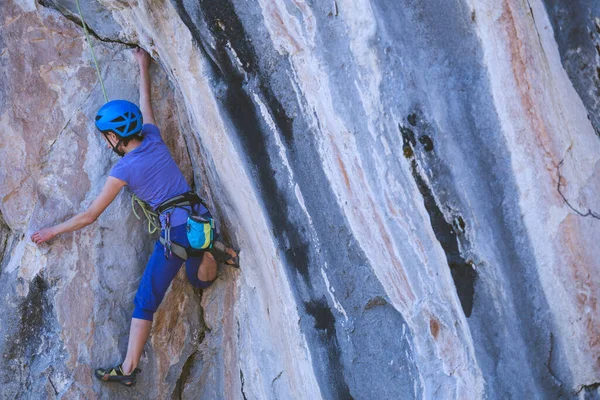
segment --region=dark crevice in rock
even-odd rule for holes
[[[184,364],[180,375],[176,382],[173,398],[183,400],[183,392],[185,384],[189,377],[192,368],[195,362],[197,351],[194,351],[187,359]]]
[[[410,160],[411,172],[419,190],[423,197],[425,207],[430,217],[430,222],[435,235],[444,250],[461,304],[466,317],[470,317],[473,307],[473,300],[477,275],[472,262],[465,259],[461,253],[459,245],[458,234],[453,224],[446,221],[444,215],[433,194],[433,188],[428,185],[426,180],[421,173],[415,156],[416,136],[413,130],[400,124],[399,129],[403,139],[403,152],[405,157]],[[433,142],[429,143],[429,140],[419,140],[426,152],[433,150]],[[457,218],[459,227],[464,231],[464,220],[459,215]],[[409,117],[409,123],[416,120],[412,113]]]
[[[594,383],[589,385],[585,385],[581,388],[584,390],[585,394],[585,399],[588,400],[599,400],[600,398],[600,382],[596,382]]]
[[[417,121],[417,117],[416,113],[411,113],[413,114],[408,115],[407,119],[410,125],[415,126],[416,126]]]
[[[46,8],[56,11],[62,15],[67,19],[73,22],[83,29],[83,24],[79,16],[71,13],[68,9],[62,7],[58,7],[54,2],[47,0],[37,0],[38,4]],[[86,26],[89,34],[98,40],[103,42],[110,43],[115,43],[124,45],[133,48],[139,47],[137,43],[133,43],[127,42],[120,40],[112,39],[101,36],[93,30],[86,21]],[[87,19],[84,14],[84,18]]]
[[[5,372],[0,379],[1,385],[10,385],[17,390],[20,395],[31,394],[36,383],[30,371],[38,368],[42,365],[47,365],[48,359],[48,352],[51,347],[52,335],[48,328],[53,325],[51,320],[53,311],[49,284],[38,274],[29,284],[29,291],[26,297],[16,307],[18,318],[8,318],[2,323],[9,326],[6,332],[10,335],[10,339],[6,340],[3,355],[4,364],[2,368]]]
[[[545,54],[543,43],[543,42],[540,35],[538,27],[536,24],[535,16],[529,0],[527,0],[527,6],[529,10],[529,13],[531,17],[536,30],[536,35],[537,33],[538,40],[540,47],[539,47],[544,55],[545,58],[547,58]]]
[[[11,235],[11,230],[9,226],[4,221],[2,213],[0,211],[0,275],[2,274],[4,263],[5,265],[5,255],[7,252],[9,246],[8,242]]]
[[[432,139],[427,135],[423,135],[419,137],[419,142],[424,145],[423,146],[424,150],[427,152],[433,151],[434,147],[434,145]]]
[[[58,396],[59,394],[59,393],[51,379],[49,375],[47,378],[51,386],[54,391],[55,395]]]
[[[385,305],[389,303],[381,296],[376,296],[368,301],[364,308],[364,312],[375,307]]]
[[[272,385],[281,377],[284,371],[283,370],[272,380],[271,385]]]
[[[562,176],[560,170],[560,168],[564,162],[564,157],[557,166],[557,172],[558,176],[557,183],[557,190],[559,194],[568,207],[572,210],[578,215],[582,217],[586,217],[590,216],[596,219],[600,219],[600,214],[589,209],[585,212],[579,210],[572,205],[567,199],[561,190]]]
[[[600,34],[597,21],[600,16],[600,2],[593,0],[575,0],[567,2],[556,0],[542,0],[552,25],[554,36],[558,46],[563,66],[588,112],[589,119],[596,133],[600,138],[600,77],[595,73],[600,66]]]
[[[198,335],[196,346],[198,346],[203,343],[207,331],[210,332],[210,330],[206,324],[205,315],[204,309],[200,306],[200,310],[199,323],[201,331],[199,333],[199,337]],[[202,305],[202,299],[203,291],[201,291],[198,297],[198,304]]]
[[[579,395],[583,390],[585,394],[585,399],[596,399],[600,398],[600,389],[600,382],[596,382],[587,385],[583,385],[576,391],[575,395]]]
[[[552,361],[554,349],[554,336],[552,332],[550,334],[550,348],[548,354],[548,358],[546,362],[546,366],[549,373],[552,378],[560,391],[560,395],[561,394],[563,393],[564,383],[557,377],[552,368]]]
[[[192,19],[192,17],[187,10],[182,0],[172,0],[173,5],[183,22],[189,30],[192,36],[192,40],[201,51],[204,56],[210,61],[213,72],[220,72],[221,76],[226,77],[227,75],[226,71],[222,66],[213,51],[211,51],[212,47],[206,40],[204,36],[205,36],[196,25],[194,21],[199,21],[203,21],[203,17],[201,15],[197,15],[195,20]]]
[[[36,356],[35,350],[42,341],[42,334],[47,324],[46,318],[52,311],[52,303],[49,301],[47,293],[49,286],[47,282],[38,274],[29,284],[29,293],[20,306],[20,315],[22,316],[17,335],[18,340],[14,344],[7,354],[12,358],[18,358],[24,356],[31,362]]]
[[[207,327],[205,320],[205,315],[204,310],[200,305],[199,326],[199,332],[197,337],[195,337],[196,340],[191,341],[190,346],[194,349],[189,355],[183,364],[181,371],[178,376],[172,393],[171,398],[180,400],[184,398],[184,393],[186,384],[190,380],[190,376],[199,359],[202,357],[198,350],[204,341],[207,331],[211,331]],[[194,293],[198,303],[198,304],[202,303],[203,289],[194,289]]]
[[[330,368],[330,384],[334,385],[337,389],[336,398],[341,399],[352,399],[350,392],[343,375],[343,366],[341,363],[340,347],[337,339],[335,323],[335,318],[326,300],[324,298],[320,300],[314,300],[305,304],[305,311],[314,318],[314,327],[318,332],[321,339],[321,343],[326,349],[329,356]]]
[[[240,368],[240,378],[241,386],[240,390],[244,400],[247,400],[247,397],[244,391],[244,376],[242,371]]]
[[[89,91],[89,93],[83,101],[79,105],[61,129],[54,139],[50,144],[41,161],[40,169],[44,169],[46,166],[49,160],[56,142],[60,139],[61,136],[69,126],[73,118],[77,116],[81,109],[87,102],[94,92],[97,86],[101,84],[99,79]]]
[[[403,142],[403,153],[406,158],[412,158],[414,154],[413,149],[416,145],[416,141],[414,132],[409,128],[399,125],[399,128],[402,136]]]
[[[57,134],[53,141],[49,144],[48,149],[43,157],[41,162],[40,169],[45,169],[51,154],[56,143],[68,127],[72,120],[75,116],[79,110],[79,106],[70,118],[67,121]],[[90,95],[86,99],[86,101],[93,92],[94,87],[90,91]]]
[[[313,301],[306,304],[305,305],[306,312],[314,318],[314,325],[316,330],[323,331],[330,339],[335,337],[335,319],[325,299],[322,299],[318,301]]]
[[[423,196],[424,203],[430,218],[432,227],[437,238],[445,252],[446,256],[461,304],[466,317],[470,317],[473,306],[474,289],[476,277],[476,273],[471,264],[464,259],[460,253],[456,236],[453,226],[446,221],[441,210],[436,201],[431,189],[419,172],[416,161],[412,159],[411,164],[411,171],[419,190]]]
[[[189,161],[193,168],[192,160],[193,160],[192,154],[191,147],[188,141],[187,135],[183,134],[182,136],[183,138],[186,154]],[[189,183],[191,190],[197,193],[200,189],[197,184],[196,182],[195,175],[192,170],[191,178],[191,182]],[[161,63],[161,68],[162,66],[164,71],[168,71],[167,70]],[[178,126],[183,126],[180,121]],[[203,202],[205,202],[205,199],[203,198]]]

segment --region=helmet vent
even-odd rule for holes
[[[96,121],[100,120],[102,118],[101,115],[97,115],[95,118]]]
[[[122,134],[124,133],[126,126],[119,126],[121,127],[117,127],[116,130],[120,132]]]
[[[112,122],[121,122],[125,121],[125,117],[124,119],[122,116],[120,116],[112,120],[110,121]]]
[[[138,122],[136,121],[134,121],[130,124],[129,131],[130,132],[136,129],[136,128],[138,124]]]

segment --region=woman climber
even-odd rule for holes
[[[140,371],[137,367],[145,344],[150,334],[153,316],[172,281],[185,261],[188,280],[197,288],[208,288],[217,277],[217,259],[233,266],[238,266],[238,255],[234,250],[219,243],[219,251],[191,251],[186,224],[190,213],[201,216],[203,222],[212,220],[210,213],[191,190],[162,139],[155,124],[150,95],[149,63],[151,59],[147,52],[138,48],[133,51],[140,69],[140,110],[135,104],[122,100],[109,101],[99,110],[96,119],[96,126],[103,134],[109,148],[123,157],[112,169],[101,192],[87,210],[58,225],[41,229],[30,237],[38,245],[62,233],[78,230],[94,222],[114,199],[123,186],[128,185],[135,195],[159,212],[162,229],[161,238],[156,244],[141,279],[134,302],[135,306],[131,322],[127,353],[124,361],[116,367],[95,369],[95,376],[100,380],[120,383],[126,386],[133,386]]]

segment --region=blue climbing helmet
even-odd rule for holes
[[[126,138],[141,133],[143,122],[142,112],[134,103],[124,100],[113,100],[103,105],[98,112],[95,121],[96,127],[104,134],[112,132],[121,138]]]

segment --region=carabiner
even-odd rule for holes
[[[170,222],[170,212],[169,212],[165,214],[165,237],[164,254],[166,259],[170,259],[172,256],[172,249],[170,235],[170,231],[171,227]]]

